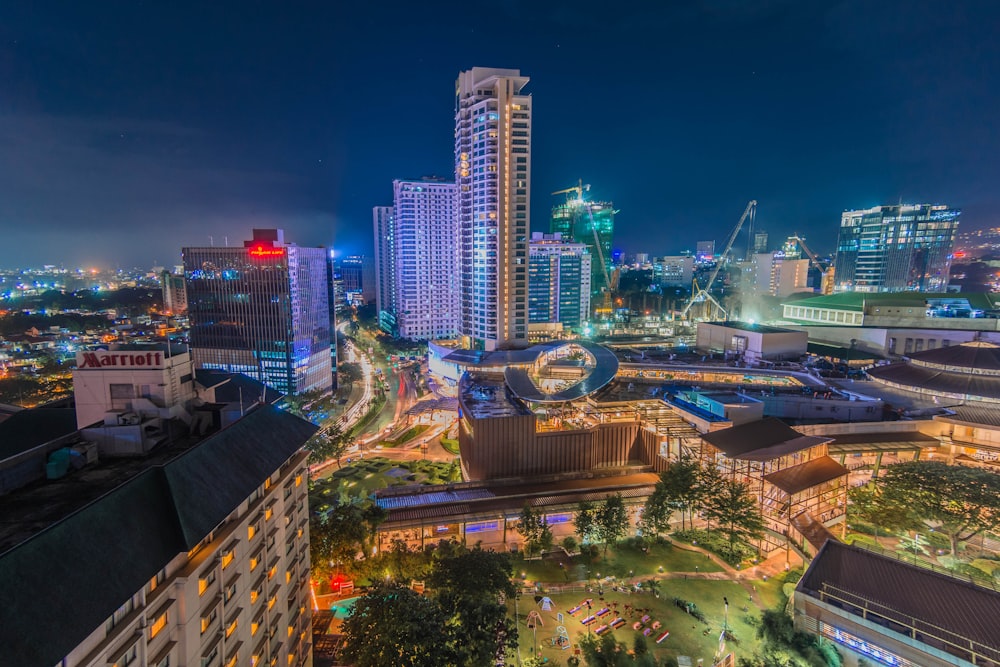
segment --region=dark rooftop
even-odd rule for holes
[[[792,466],[767,475],[763,478],[787,494],[792,495],[821,484],[849,474],[848,469],[838,462],[828,456],[822,456],[798,465]]]
[[[960,372],[977,373],[988,372],[992,371],[991,375],[1000,375],[1000,346],[987,342],[974,341],[905,355],[916,365],[925,365],[944,366],[956,372]]]
[[[720,450],[729,458],[759,461],[764,461],[826,443],[830,441],[829,437],[806,436],[791,428],[777,418],[769,417],[760,420],[701,435],[702,439]]]
[[[111,459],[73,472],[58,480],[40,481],[4,496],[0,540],[0,587],[7,603],[0,606],[0,665],[55,665],[177,554],[191,550],[270,475],[299,450],[317,427],[267,404],[257,408],[229,427],[200,438],[178,436],[141,459]]]
[[[0,461],[43,444],[71,434],[77,430],[75,410],[71,407],[51,408],[42,407],[17,411],[0,423]]]
[[[766,334],[779,333],[795,333],[799,331],[797,330],[777,327],[753,323],[738,321],[725,321],[718,321],[705,323],[717,326],[721,326],[738,330]]]
[[[826,586],[831,595],[842,594],[856,599],[858,606],[868,606],[869,612],[897,619],[908,625],[913,622],[934,626],[949,633],[975,641],[994,650],[993,660],[997,661],[1000,654],[1000,592],[992,590],[861,548],[829,540],[822,547],[797,586],[796,593],[818,598]]]
[[[1000,398],[1000,375],[980,375],[952,371],[906,363],[895,363],[868,369],[868,373],[874,380],[893,384],[912,391],[934,394],[948,394],[963,397],[984,398],[996,401]]]

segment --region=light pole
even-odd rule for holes
[[[723,630],[724,634],[728,631],[728,610],[729,606],[727,597],[723,597],[724,605],[724,626]]]
[[[521,594],[520,589],[515,594],[515,629],[517,629],[519,623],[519,619],[518,604]],[[520,647],[520,643],[518,640],[517,645],[517,649],[518,665],[522,664],[521,658]]]

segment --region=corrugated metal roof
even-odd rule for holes
[[[848,469],[828,456],[823,456],[804,463],[777,471],[767,475],[763,478],[789,495],[793,495],[812,487],[849,474]]]
[[[829,442],[832,438],[803,435],[776,418],[770,417],[764,419],[701,435],[704,441],[714,446],[730,458],[759,461],[767,460]]]
[[[1000,427],[1000,407],[988,405],[978,406],[965,405],[949,408],[954,414],[935,415],[934,420],[955,423]]]

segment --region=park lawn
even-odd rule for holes
[[[333,471],[325,477],[313,479],[310,493],[311,505],[316,506],[336,500],[342,488],[351,496],[367,496],[380,489],[392,486],[446,483],[450,464],[442,462],[420,460],[416,461],[395,461],[380,456],[353,462]]]
[[[623,543],[614,548],[609,548],[606,559],[603,555],[603,546],[599,547],[599,556],[592,558],[580,555],[568,558],[561,552],[548,554],[544,559],[532,559],[515,562],[515,573],[530,581],[554,584],[612,576],[622,579],[627,578],[642,579],[659,573],[662,566],[664,572],[722,572],[721,567],[701,553],[687,550],[669,543],[658,543],[651,546],[647,554],[631,544]],[[561,562],[566,568],[560,567]]]
[[[399,436],[391,440],[385,440],[384,442],[393,446],[397,446],[402,444],[411,440],[430,428],[430,426],[425,424],[418,424],[408,429]]]
[[[737,656],[752,654],[758,647],[754,627],[747,622],[749,616],[760,616],[755,607],[750,604],[748,613],[741,610],[747,604],[747,594],[740,584],[730,581],[673,579],[663,581],[659,598],[644,594],[625,594],[605,591],[604,602],[600,600],[596,590],[592,593],[580,592],[552,594],[554,609],[545,613],[526,595],[520,599],[518,628],[522,653],[526,657],[531,653],[532,633],[525,624],[525,615],[533,609],[538,610],[545,625],[535,629],[536,644],[543,657],[565,664],[566,658],[573,654],[573,649],[563,650],[551,644],[558,627],[557,612],[564,612],[564,626],[572,644],[576,645],[586,633],[600,625],[613,620],[618,614],[614,611],[587,628],[580,623],[587,614],[578,612],[574,617],[569,617],[567,611],[589,597],[593,599],[592,614],[613,602],[618,602],[618,610],[624,614],[625,603],[649,610],[650,621],[659,620],[663,627],[647,636],[647,643],[659,661],[668,656],[688,655],[696,662],[701,657],[709,665],[717,649],[724,618],[723,596],[730,600],[729,628],[741,644],[737,647],[730,641],[727,648],[737,651]],[[616,639],[631,648],[639,632],[632,629],[632,625],[642,614],[635,612],[624,616],[627,624],[612,632]],[[674,605],[672,599],[676,596],[695,603],[706,616],[707,623],[702,623]],[[670,636],[657,646],[654,639],[665,630],[670,630]]]
[[[785,574],[777,577],[772,577],[765,581],[759,579],[747,582],[755,587],[758,600],[765,608],[771,608],[776,609],[783,608],[787,601],[782,589],[785,579]],[[795,574],[801,574],[801,570],[796,570]]]

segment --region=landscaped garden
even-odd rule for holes
[[[333,471],[329,476],[313,480],[310,492],[310,507],[322,513],[324,504],[328,506],[342,496],[366,497],[378,490],[394,486],[417,484],[432,485],[460,481],[460,469],[456,463],[450,463],[424,460],[406,461],[393,461],[383,457],[375,457],[353,462]]]

